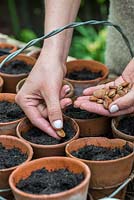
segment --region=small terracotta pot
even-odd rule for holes
[[[109,71],[107,67],[103,64],[99,62],[92,60],[72,60],[74,61],[70,61],[66,63],[67,69],[67,74],[74,71],[74,70],[78,70],[79,71],[86,68],[86,69],[90,70],[94,72],[98,72],[101,71],[102,73],[102,77],[96,78],[98,79],[91,80],[87,80],[83,81],[79,80],[74,80],[66,78],[66,80],[70,82],[74,87],[75,91],[75,95],[78,96],[80,96],[85,88],[97,85],[99,82],[106,78],[107,78]]]
[[[8,74],[0,72],[0,76],[3,78],[4,82],[3,92],[14,93],[16,92],[16,86],[19,81],[24,78],[28,76],[28,73],[18,74]],[[12,61],[7,62],[7,64],[13,61],[14,60],[19,60],[23,61],[28,64],[32,66],[34,66],[34,65],[36,61],[33,57],[30,57],[23,54],[21,54],[17,56],[11,60]],[[6,57],[7,56],[4,56],[0,57],[0,62],[2,62]]]
[[[117,129],[119,122],[122,118],[126,117],[126,114],[125,116],[121,116],[113,118],[111,124],[112,127],[112,131],[114,138],[118,138],[126,140],[134,143],[134,136],[131,136],[126,134],[121,131],[120,131]],[[132,113],[131,116],[133,115]]]
[[[19,119],[14,121],[6,122],[0,122],[0,135],[9,135],[16,136],[16,127],[18,124],[23,118],[21,118]],[[16,94],[6,93],[0,93],[0,101],[4,101],[13,102],[13,103],[15,102],[15,98]]]
[[[125,140],[117,139],[109,139],[101,137],[97,137],[95,138],[92,137],[88,138],[81,138],[71,142],[66,146],[66,152],[67,156],[77,159],[84,162],[84,163],[88,165],[91,170],[92,175],[90,184],[89,193],[91,188],[91,190],[100,190],[104,189],[104,191],[109,188],[111,193],[111,188],[117,188],[130,174],[131,173],[134,161],[134,152],[125,157],[113,160],[100,161],[86,160],[77,158],[71,155],[71,151],[76,151],[81,148],[88,145],[92,145],[104,147],[113,148],[117,147],[120,148],[127,143],[126,142]],[[129,145],[133,148],[134,148],[134,144],[130,142],[128,142]],[[96,198],[92,191],[91,195],[92,193],[93,198]],[[105,195],[98,197],[100,198],[105,197]],[[101,190],[100,194],[100,196],[102,192]]]
[[[33,127],[33,126],[27,118],[23,119],[18,125],[16,130],[17,134],[17,135],[20,139],[24,140],[30,144],[33,148],[34,152],[34,158],[48,157],[53,156],[64,156],[65,154],[65,147],[69,142],[74,140],[78,138],[79,136],[79,128],[77,124],[73,119],[66,117],[66,120],[69,120],[73,127],[75,131],[75,133],[74,137],[70,139],[70,140],[60,144],[50,145],[42,145],[33,143],[28,141],[23,138],[23,134],[29,130],[29,129]]]
[[[0,49],[10,48],[9,53],[11,53],[17,50],[17,46],[16,46],[12,44],[2,42],[2,44],[0,41]]]
[[[27,54],[27,55],[32,57],[36,59],[38,59],[38,58],[40,54],[41,50],[34,50],[28,53]]]
[[[2,92],[3,88],[4,81],[2,77],[0,75],[0,94]]]
[[[15,199],[20,200],[68,200],[86,200],[87,196],[88,188],[89,183],[91,174],[90,171],[86,165],[80,161],[69,158],[63,157],[51,157],[47,158],[44,158],[32,161],[22,166],[21,166],[12,173],[9,179],[9,183],[15,197]],[[59,193],[48,195],[41,195],[29,194],[22,191],[16,188],[16,184],[17,182],[18,184],[19,180],[27,178],[31,173],[31,172],[42,168],[44,167],[49,171],[57,169],[64,168],[65,168],[75,173],[83,173],[85,178],[80,184],[70,190]]]
[[[74,90],[74,89],[71,83],[65,80],[63,80],[63,85],[69,85],[70,89],[69,93],[65,96],[69,98],[73,96]],[[20,80],[16,86],[16,92],[17,94],[25,82],[26,80],[26,78],[25,78],[21,80]]]
[[[16,137],[10,136],[6,136],[2,135],[1,137],[0,135],[0,143],[2,143],[2,145],[8,149],[13,148],[15,147],[20,149],[22,153],[27,153],[28,157],[25,162],[21,163],[19,166],[23,164],[26,163],[32,159],[33,151],[30,145],[21,140]],[[2,196],[6,198],[8,198],[10,194],[10,189],[8,181],[10,175],[18,166],[15,166],[10,168],[4,169],[0,169],[0,196]],[[9,200],[11,198],[10,196]],[[3,193],[2,191],[3,189]]]

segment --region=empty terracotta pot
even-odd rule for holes
[[[9,183],[12,190],[14,194],[16,200],[63,200],[86,200],[87,196],[88,188],[89,183],[91,174],[89,168],[83,163],[77,160],[71,159],[72,158],[60,157],[51,157],[47,158],[43,158],[32,161],[16,169],[11,175],[9,179]],[[31,172],[42,168],[44,167],[50,171],[57,169],[65,168],[75,173],[83,173],[84,175],[84,180],[78,185],[70,190],[59,193],[48,195],[38,195],[26,193],[16,188],[16,183],[20,182],[19,181],[19,180],[27,178],[31,173]]]
[[[2,77],[4,81],[3,92],[14,93],[16,92],[16,86],[19,81],[24,78],[28,76],[28,73],[18,74],[8,74],[0,72],[0,76]],[[23,61],[29,65],[31,65],[33,67],[36,61],[37,60],[32,57],[26,56],[25,54],[21,54],[17,56],[11,60],[12,61],[7,62],[7,64],[13,61],[14,60],[18,60]],[[7,56],[4,56],[0,57],[0,62],[2,62],[6,57]]]
[[[34,152],[34,158],[38,158],[52,156],[64,156],[65,154],[65,147],[69,142],[74,140],[78,138],[79,136],[79,128],[77,124],[73,119],[66,117],[66,121],[67,119],[72,125],[74,129],[75,133],[74,137],[73,137],[69,140],[63,143],[52,145],[42,145],[33,143],[28,141],[23,138],[23,134],[27,132],[27,131],[33,127],[33,126],[27,118],[23,119],[18,125],[16,130],[17,134],[17,135],[20,139],[24,140],[29,143],[32,147]]]
[[[4,81],[2,77],[0,75],[0,92],[2,92],[3,88]]]
[[[117,129],[120,120],[127,116],[128,115],[123,115],[125,116],[121,116],[113,118],[111,123],[112,129],[112,131],[114,138],[119,138],[132,142],[134,142],[134,136],[127,135],[127,134],[119,130],[118,131],[118,127]],[[134,116],[132,113],[131,116]]]
[[[66,152],[67,156],[77,159],[83,162],[88,165],[91,170],[92,175],[89,190],[94,199],[96,199],[106,197],[105,193],[107,196],[112,193],[111,191],[114,191],[130,174],[131,173],[134,161],[134,152],[131,153],[127,156],[117,159],[113,160],[99,161],[87,160],[81,159],[74,157],[71,153],[72,151],[76,151],[81,148],[88,145],[92,145],[111,148],[117,148],[115,147],[121,148],[126,144],[126,140],[116,139],[110,139],[101,137],[97,137],[95,138],[92,137],[88,138],[81,138],[71,142],[66,146]],[[133,148],[134,148],[134,144],[130,142],[128,142],[129,146]],[[97,191],[97,198],[96,195],[96,189]]]
[[[33,151],[31,147],[28,143],[26,143],[18,138],[16,137],[10,136],[6,136],[2,135],[1,137],[0,135],[0,143],[5,147],[8,149],[14,148],[15,147],[20,149],[22,153],[27,153],[28,156],[24,163],[19,164],[21,165],[25,163],[26,163],[32,159]],[[13,167],[4,169],[0,169],[0,196],[2,196],[9,199],[12,198],[8,195],[12,194],[10,192],[10,189],[8,181],[9,177],[13,170],[14,170],[19,166],[15,166]],[[2,191],[3,189],[3,193]]]
[[[0,122],[0,135],[9,135],[16,136],[16,127],[18,124],[23,118],[20,118],[20,119],[8,122]],[[0,101],[5,101],[14,103],[15,101],[15,96],[16,96],[15,94],[7,93],[0,93]]]
[[[11,53],[17,50],[17,46],[16,46],[12,44],[1,42],[0,43],[0,49],[4,49],[2,50],[7,49],[8,49],[9,53]]]
[[[74,89],[71,83],[65,80],[63,80],[63,85],[69,85],[70,89],[71,90],[67,93],[69,94],[65,94],[67,95],[65,96],[69,98],[73,96],[74,90]],[[26,81],[26,77],[25,79],[20,80],[16,86],[16,92],[17,94],[25,82]]]
[[[74,80],[67,78],[65,79],[68,81],[73,85],[75,91],[75,95],[78,96],[80,96],[85,88],[86,88],[97,85],[99,82],[106,78],[107,78],[109,71],[107,67],[103,64],[99,62],[92,60],[74,60],[66,63],[67,69],[67,74],[68,74],[74,71],[79,71],[83,69],[85,69],[89,70],[93,72],[101,72],[102,74],[102,76],[93,80],[83,80],[85,81],[79,80]]]

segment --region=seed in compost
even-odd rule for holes
[[[62,168],[57,170],[51,171],[46,170],[48,169],[43,168],[32,172],[30,176],[28,178],[20,180],[17,184],[16,187],[21,190],[27,193],[36,194],[40,194],[38,195],[45,194],[53,194],[65,191],[70,189],[73,188],[78,185],[84,180],[84,176],[83,173],[74,173],[70,171],[67,169]]]
[[[24,112],[23,112],[19,106],[15,103],[5,101],[1,101],[0,104],[0,121],[1,123],[6,122],[8,122],[16,120],[21,118],[25,116]]]
[[[15,147],[14,148],[10,148],[10,149],[3,146],[1,142],[0,145],[0,169],[3,169],[13,167],[18,165],[22,163],[27,159],[28,155],[23,153],[22,153],[20,149]]]
[[[8,74],[21,74],[26,73],[26,74],[30,72],[32,68],[32,66],[23,61],[19,60],[13,60],[15,61],[11,61],[10,63],[5,64],[0,68],[0,72]]]
[[[73,72],[67,73],[66,78],[68,78],[74,80],[84,80],[82,81],[87,80],[92,80],[97,78],[102,77],[102,72],[101,71],[97,72],[94,72],[88,69],[85,68],[87,67],[83,68],[83,69],[78,71],[78,70],[74,70]],[[77,69],[77,65],[76,68]]]
[[[72,151],[71,154],[75,157],[82,159],[89,160],[101,161],[106,160],[112,160],[124,157],[128,155],[134,151],[132,149],[128,144],[127,142],[122,148],[119,148],[117,147],[113,149],[111,148],[96,146],[92,145],[88,145],[84,147],[79,149],[76,151]]]
[[[117,128],[119,131],[123,132],[128,135],[133,136],[134,136],[134,116],[128,116],[126,117],[125,117],[120,120],[118,125]]]
[[[28,132],[23,133],[22,137],[28,141],[29,141],[36,144],[49,145],[53,145],[63,143],[69,140],[73,137],[74,137],[75,133],[75,129],[74,131],[72,124],[69,121],[65,120],[64,121],[64,125],[63,129],[66,134],[66,136],[65,137],[60,139],[60,140],[57,139],[52,137],[45,133],[41,130],[36,127],[33,127],[27,131]]]

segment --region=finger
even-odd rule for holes
[[[110,113],[112,114],[110,116],[114,117],[117,116],[121,116],[122,115],[134,113],[134,106],[132,106],[128,108],[123,110],[120,110],[114,113]]]
[[[60,99],[64,98],[66,94],[69,94],[67,93],[71,90],[70,89],[69,85],[64,85],[61,90],[60,97]]]

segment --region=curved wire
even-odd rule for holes
[[[47,34],[42,36],[42,37],[37,38],[30,41],[22,48],[8,55],[0,64],[0,68],[7,62],[11,60],[16,56],[22,52],[26,49],[41,41],[42,40],[46,39],[55,35],[65,30],[70,28],[74,28],[80,26],[89,24],[92,25],[100,25],[102,24],[106,26],[111,26],[115,28],[121,35],[124,40],[125,43],[130,53],[131,57],[134,57],[134,55],[132,51],[131,46],[127,37],[123,32],[121,28],[117,25],[112,23],[113,22],[106,21],[90,20],[89,21],[81,22],[74,22],[57,29]]]

